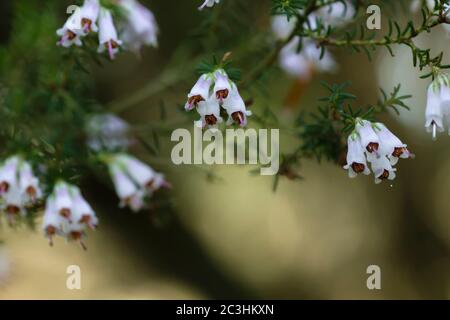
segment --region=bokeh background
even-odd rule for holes
[[[345,50],[332,50],[340,66],[338,73],[327,75],[316,74],[309,83],[300,85],[275,69],[264,84],[269,94],[256,94],[253,108],[268,104],[285,125],[289,125],[291,117],[301,111],[313,111],[319,98],[326,94],[319,80],[335,83],[351,81],[350,91],[358,96],[357,104],[366,105],[377,101],[380,86],[388,91],[401,82],[404,94],[414,94],[408,103],[412,111],[402,111],[401,117],[389,113],[381,118],[416,154],[416,159],[400,161],[397,180],[376,186],[371,177],[348,178],[344,170],[332,163],[303,160],[299,172],[305,179],[293,182],[281,178],[277,193],[272,191],[273,178],[251,176],[246,166],[190,167],[175,167],[170,164],[170,134],[160,136],[162,147],[159,157],[150,156],[138,146],[134,152],[166,173],[173,185],[174,211],[156,214],[150,210],[135,214],[118,209],[116,196],[93,177],[84,182],[85,194],[96,210],[101,222],[99,230],[89,235],[87,252],[60,239],[51,249],[39,230],[32,231],[24,227],[12,229],[3,224],[0,230],[0,299],[200,299],[207,298],[344,299],[450,299],[450,137],[443,133],[435,143],[424,129],[424,112],[428,80],[419,80],[420,71],[412,67],[410,50],[396,47],[394,57],[380,49],[371,63],[365,55],[351,54]],[[177,113],[195,77],[193,70],[195,59],[185,61],[186,69],[176,69],[175,74],[187,73],[186,78],[165,87],[159,81],[176,54],[183,57],[177,49],[181,44],[209,42],[198,47],[234,51],[233,43],[221,42],[222,34],[213,30],[208,37],[193,31],[220,7],[200,13],[195,9],[201,0],[142,1],[155,13],[161,29],[159,49],[144,49],[140,58],[128,53],[122,54],[114,63],[91,67],[95,83],[95,98],[107,106],[134,97],[138,91],[138,99],[119,114],[132,124],[141,128],[158,122],[158,107],[163,103],[173,119],[184,119]],[[246,14],[247,25],[242,31],[241,38],[268,29],[270,1],[251,1],[253,9],[235,14]],[[432,33],[419,37],[417,43],[436,52],[445,51],[446,61],[450,62],[449,34],[442,28],[436,28]],[[0,6],[0,43],[7,43],[10,35],[12,1],[1,1]],[[82,290],[66,290],[66,267],[79,264],[82,272]],[[373,264],[381,266],[382,290],[368,291],[366,268]],[[287,153],[298,142],[281,129],[281,149]],[[300,91],[299,100],[289,101],[289,111],[284,107],[291,91]],[[64,9],[71,2],[61,1],[60,24],[65,20]],[[211,180],[211,170],[220,178]],[[182,122],[185,127],[191,127],[190,120]]]

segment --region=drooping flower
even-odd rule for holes
[[[247,125],[247,117],[252,115],[252,113],[246,109],[245,103],[240,95],[238,90],[235,84],[231,90],[229,98],[224,101],[223,106],[227,112],[228,116],[227,125],[231,125],[232,123],[236,123],[240,126],[243,127]]]
[[[84,34],[86,34],[90,32],[98,32],[97,21],[100,9],[100,5],[98,0],[85,0],[83,5],[81,8],[81,24]]]
[[[124,25],[122,37],[125,46],[131,50],[138,53],[143,45],[147,45],[155,47],[158,45],[157,37],[158,31],[158,26],[155,18],[152,12],[135,0],[122,0],[118,3],[125,9],[127,22]]]
[[[380,123],[376,123],[375,126],[377,130],[376,131],[380,141],[379,152],[383,155],[387,155],[392,165],[394,165],[398,162],[399,158],[408,158],[412,156],[408,149],[406,144],[402,143],[402,141],[389,130],[384,124]]]
[[[206,101],[210,96],[209,92],[213,79],[210,75],[204,73],[198,80],[188,95],[188,100],[184,108],[188,111],[192,110],[195,107],[202,101]]]
[[[109,171],[117,194],[120,199],[120,206],[123,207],[128,206],[135,212],[142,210],[146,205],[146,199],[152,196],[153,192],[154,192],[161,188],[167,188],[171,186],[169,184],[165,179],[163,175],[153,170],[150,166],[127,154],[115,154],[109,161]]]
[[[367,175],[371,173],[367,165],[365,151],[361,144],[360,137],[356,134],[351,134],[348,138],[347,164],[343,168],[349,171],[348,172],[350,178],[354,178],[360,173]]]
[[[366,151],[370,154],[379,157],[379,153],[378,152],[380,143],[379,138],[374,130],[372,123],[369,121],[360,119],[357,123],[355,129],[359,136],[360,136],[361,144]]]
[[[115,55],[119,51],[119,47],[122,45],[122,41],[118,39],[117,31],[115,26],[113,20],[110,10],[101,8],[99,16],[99,43],[98,52],[101,53],[107,50],[108,53],[111,60],[115,59]]]
[[[215,80],[214,89],[213,91],[217,100],[218,100],[221,105],[225,99],[227,98],[231,89],[232,84],[228,77],[227,73],[222,69],[215,71]]]
[[[82,26],[82,12],[80,8],[77,8],[71,16],[67,20],[63,27],[57,30],[57,35],[61,38],[56,44],[68,48],[74,44],[77,46],[81,46],[82,44],[80,37],[83,35]]]
[[[23,194],[27,202],[34,202],[38,199],[42,198],[42,191],[40,187],[38,178],[34,176],[30,163],[24,162],[21,166],[19,172],[19,184],[21,193]]]
[[[429,86],[427,92],[427,103],[425,113],[425,126],[428,132],[432,132],[433,141],[436,139],[437,132],[443,132],[446,124],[449,129],[449,136],[450,134],[450,78],[445,74],[440,74]]]
[[[195,124],[197,127],[202,128],[209,127],[213,127],[222,122],[223,120],[220,115],[220,106],[218,101],[212,96],[206,101],[203,101],[198,104],[197,111],[201,117]]]
[[[373,173],[374,171],[375,179],[375,183],[378,184],[382,182],[384,180],[394,180],[396,176],[395,172],[396,170],[397,169],[393,168],[388,158],[384,155],[377,158],[371,158],[371,166]]]
[[[204,0],[203,4],[197,9],[201,10],[205,7],[213,7],[215,3],[216,4],[217,4],[221,1],[219,0]]]
[[[87,143],[90,149],[97,152],[103,151],[116,152],[126,150],[133,142],[130,133],[130,125],[122,119],[113,114],[100,114],[92,116],[87,122],[86,130],[87,136]]]

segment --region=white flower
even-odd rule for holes
[[[378,137],[374,130],[371,122],[366,120],[357,119],[356,130],[361,140],[361,144],[366,151],[371,155],[376,155],[374,156],[379,157],[378,149],[379,149],[380,142]]]
[[[232,87],[236,85],[232,84],[228,77],[228,76],[225,71],[221,69],[222,70],[217,70],[214,75],[215,75],[215,82],[214,89],[213,91],[217,100],[222,104],[225,98],[226,99],[227,98]]]
[[[69,221],[71,221],[72,211],[72,198],[70,194],[69,185],[64,182],[58,182],[55,187],[53,192],[55,199],[55,209],[58,214],[63,217]]]
[[[87,201],[85,200],[80,191],[78,187],[74,187],[73,192],[72,200],[73,204],[72,211],[73,209],[73,222],[78,224],[85,225],[92,229],[96,228],[98,224],[98,219],[94,211]]]
[[[67,48],[74,44],[81,47],[82,43],[80,37],[83,33],[82,28],[82,13],[80,8],[77,8],[74,13],[70,16],[66,22],[63,27],[57,30],[57,35],[61,37],[60,41],[57,44]]]
[[[101,53],[107,50],[111,60],[114,59],[115,55],[119,50],[119,46],[122,45],[122,41],[118,39],[117,31],[114,25],[113,19],[110,11],[106,9],[102,8],[99,15],[99,45],[98,52]]]
[[[289,37],[293,30],[294,30],[297,23],[297,19],[295,17],[291,17],[288,21],[288,19],[286,15],[275,15],[272,19],[271,23],[271,27],[274,34],[277,39],[283,40]]]
[[[414,13],[418,11],[422,8],[422,4],[424,0],[414,0],[411,2],[410,9],[413,13]],[[434,11],[435,4],[435,0],[425,0],[427,6],[430,11]]]
[[[156,173],[151,167],[135,158],[125,154],[117,156],[117,160],[125,167],[127,172],[132,179],[136,182],[138,186],[142,188],[146,188],[150,186],[154,181]]]
[[[361,144],[360,137],[356,134],[351,134],[348,138],[347,164],[344,167],[344,169],[348,170],[349,177],[352,178],[356,177],[358,173],[363,173],[366,175],[370,174],[370,171],[367,165],[366,159],[365,152]]]
[[[303,40],[303,46],[301,51],[297,52],[300,40],[300,37],[294,37],[281,51],[279,57],[279,63],[281,68],[288,74],[303,80],[310,80],[314,70],[321,72],[333,72],[337,69],[337,65],[332,55],[326,49],[321,59],[321,51],[312,40]]]
[[[389,158],[392,165],[394,165],[398,162],[399,158],[409,158],[411,155],[408,149],[406,144],[403,144],[401,140],[392,133],[384,124],[380,123],[375,124],[377,134],[379,138],[380,142],[379,153],[385,155]]]
[[[128,206],[135,212],[139,211],[146,207],[146,202],[145,200],[151,196],[153,192],[163,187],[171,187],[162,174],[158,173],[149,166],[134,157],[127,154],[118,154],[111,157],[109,165],[110,174],[114,184],[117,194],[121,200],[120,205],[122,207]]]
[[[19,184],[21,193],[23,193],[26,198],[27,202],[34,202],[42,197],[42,191],[40,187],[38,178],[34,176],[30,163],[25,162],[21,164],[19,171]]]
[[[436,138],[436,131],[442,132],[444,131],[443,116],[443,112],[441,104],[441,91],[439,88],[438,82],[434,82],[429,85],[427,93],[427,104],[425,114],[426,121],[425,122],[425,126],[428,132],[432,132],[433,141]]]
[[[17,171],[19,163],[19,158],[17,157],[11,157],[6,160],[4,164],[0,169],[0,194],[6,193],[9,189],[17,184]]]
[[[222,122],[223,120],[220,115],[220,107],[219,102],[212,95],[207,101],[203,101],[198,104],[197,111],[201,117],[198,121],[195,122],[195,125],[200,128],[205,128],[206,126],[213,127]]]
[[[238,124],[239,126],[243,127],[247,125],[247,117],[252,115],[251,111],[247,111],[246,108],[245,103],[240,95],[238,89],[234,85],[230,93],[230,97],[224,101],[223,107],[227,112],[228,116],[227,125],[229,125],[234,122]]]
[[[8,219],[11,225],[12,225],[12,220],[15,216],[19,215],[23,215],[25,214],[23,206],[24,206],[24,200],[21,192],[17,185],[12,185],[7,192],[3,195],[4,203],[4,209],[8,217]]]
[[[355,13],[355,9],[353,5],[350,1],[345,1],[343,2],[339,1],[331,4],[320,9],[316,14],[321,17],[325,25],[331,25],[335,27],[341,26],[347,23],[354,17]]]
[[[49,196],[46,202],[43,220],[42,228],[46,237],[49,239],[49,243],[52,247],[53,243],[53,237],[57,235],[62,235],[62,223],[66,223],[64,218],[60,216],[56,209],[55,205],[54,196]]]
[[[371,159],[371,166],[375,176],[375,183],[378,184],[387,179],[391,180],[395,179],[396,175],[395,173],[396,169],[393,168],[391,164],[389,159],[385,156],[379,156],[381,157]]]
[[[92,116],[88,121],[86,128],[88,139],[87,143],[90,149],[98,152],[101,151],[115,151],[126,150],[132,143],[129,132],[130,132],[130,125],[122,119],[113,114],[100,114]]]
[[[100,5],[98,0],[85,0],[83,5],[81,8],[81,23],[84,34],[86,34],[90,32],[97,32],[98,30],[97,24],[96,24],[98,17],[100,9]]]
[[[195,106],[197,106],[199,102],[204,101],[206,101],[209,97],[209,93],[212,82],[213,81],[211,76],[206,74],[205,74],[201,76],[193,87],[188,95],[188,100],[185,106],[186,111],[192,110]]]
[[[221,1],[219,0],[204,0],[203,4],[199,7],[199,10],[202,10],[205,6],[207,7],[211,7],[215,5],[213,4],[217,4]]]
[[[127,22],[124,27],[122,38],[126,47],[135,52],[137,52],[141,49],[142,45],[148,45],[156,47],[158,43],[157,42],[158,27],[154,16],[152,12],[135,0],[122,0],[119,4],[126,10],[127,18]]]
[[[139,191],[137,186],[126,173],[124,169],[122,164],[112,161],[109,167],[110,175],[112,179],[116,192],[120,200],[120,207],[123,207],[129,204],[130,200]]]

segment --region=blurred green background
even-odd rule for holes
[[[364,105],[376,102],[381,87],[388,91],[401,82],[404,94],[414,94],[408,103],[413,110],[385,116],[381,119],[401,138],[416,155],[416,159],[399,161],[397,180],[376,186],[372,177],[348,178],[344,170],[332,163],[303,160],[299,172],[305,179],[293,182],[282,179],[276,193],[272,192],[272,177],[251,177],[248,166],[225,166],[212,168],[222,178],[212,183],[204,178],[211,168],[176,167],[170,164],[170,134],[160,136],[163,147],[160,157],[151,157],[138,146],[134,151],[138,156],[165,172],[172,183],[176,209],[163,215],[148,211],[135,214],[117,208],[118,201],[112,192],[92,178],[84,184],[84,192],[98,213],[101,222],[99,230],[89,235],[87,252],[59,240],[51,249],[39,231],[31,231],[24,227],[12,230],[5,225],[1,226],[0,273],[0,299],[22,298],[29,299],[88,299],[93,298],[154,299],[242,298],[306,299],[450,299],[450,210],[449,206],[450,174],[450,138],[443,133],[435,143],[425,132],[424,120],[427,80],[419,80],[419,70],[413,68],[409,50],[396,47],[394,58],[381,49],[371,63],[364,55],[351,54],[345,50],[333,50],[340,66],[339,72],[331,75],[315,75],[311,82],[303,85],[301,97],[288,112],[284,105],[289,91],[301,90],[295,81],[274,70],[264,84],[268,94],[255,93],[253,109],[266,104],[288,125],[292,114],[316,109],[318,98],[326,94],[319,80],[335,83],[351,80],[349,91],[358,96],[357,104]],[[123,54],[113,63],[92,67],[95,84],[95,98],[107,105],[115,101],[122,101],[137,92],[152,90],[175,53],[183,59],[183,53],[174,50],[189,41],[191,54],[199,42],[198,51],[219,48],[218,52],[233,51],[236,43],[213,29],[210,35],[196,36],[194,31],[211,15],[218,14],[219,6],[200,13],[196,9],[201,0],[143,1],[154,13],[161,27],[159,49],[145,49],[140,58],[130,53]],[[168,118],[179,119],[178,110],[195,78],[194,68],[197,60],[185,61],[186,68],[178,72],[188,74],[183,79],[134,104],[120,115],[137,127],[158,122],[158,107],[163,103],[170,112]],[[245,14],[247,23],[238,40],[268,29],[270,1],[251,1],[239,11],[225,15]],[[421,45],[431,47],[434,53],[444,50],[448,62],[450,54],[448,33],[442,28],[437,28],[433,32],[417,39]],[[0,6],[0,44],[6,44],[11,36],[12,1],[1,1]],[[73,264],[81,266],[82,290],[66,290],[66,267]],[[382,290],[368,290],[366,268],[370,265],[380,265],[382,273]],[[281,151],[293,150],[298,142],[281,129]],[[259,61],[239,65],[243,74]],[[60,23],[65,20],[64,9],[68,1],[59,1],[61,6]],[[209,52],[197,52],[207,58]],[[190,120],[183,125],[191,128]]]

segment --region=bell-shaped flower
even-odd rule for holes
[[[26,162],[23,162],[20,167],[19,172],[19,183],[20,189],[26,198],[26,202],[34,202],[42,197],[42,191],[39,185],[39,180],[34,175],[30,164]]]
[[[212,96],[206,101],[203,101],[198,104],[197,111],[201,117],[197,122],[196,120],[195,125],[200,128],[205,128],[206,126],[210,127],[214,127],[223,121],[220,115],[220,106],[217,100]]]
[[[125,11],[127,22],[124,26],[122,37],[125,46],[131,50],[138,53],[143,45],[147,45],[156,47],[158,43],[157,41],[158,27],[156,20],[152,12],[135,0],[123,0],[119,3]]]
[[[360,173],[367,175],[371,173],[367,165],[365,153],[358,135],[354,133],[348,137],[348,143],[347,159],[346,157],[347,163],[344,167],[344,169],[348,170],[348,174],[350,178],[354,178]]]
[[[217,4],[221,1],[219,0],[204,0],[204,2],[202,4],[198,9],[201,10],[205,7],[213,7],[215,3],[216,4]]]
[[[74,188],[72,201],[73,203],[73,219],[72,217],[73,222],[79,224],[83,224],[87,226],[92,229],[96,229],[98,224],[98,219],[94,211],[88,202],[84,198],[78,188]]]
[[[373,172],[375,176],[375,183],[378,184],[382,182],[384,180],[391,180],[395,179],[396,175],[395,173],[396,169],[391,166],[390,160],[384,155],[377,158],[375,158],[375,157],[371,159],[371,167]]]
[[[17,185],[12,185],[3,197],[4,205],[3,203],[4,210],[6,213],[10,224],[12,225],[12,221],[14,217],[25,214],[24,207],[24,200],[20,191]]]
[[[185,106],[185,108],[187,111],[191,110],[199,104],[200,102],[205,101],[209,98],[209,94],[210,88],[212,84],[212,77],[209,75],[205,74],[201,76],[200,77],[188,95],[188,100]]]
[[[90,32],[98,32],[98,28],[96,23],[99,15],[100,7],[99,0],[85,0],[83,5],[81,8],[81,23],[84,34],[86,34]]]
[[[56,209],[54,197],[50,195],[47,199],[45,206],[45,210],[44,212],[42,228],[46,237],[49,239],[49,243],[52,247],[53,243],[53,237],[57,235],[62,235],[62,225],[68,222],[60,216]]]
[[[17,183],[17,172],[19,164],[19,158],[17,157],[11,157],[6,160],[4,164],[0,169],[0,195],[6,193],[11,187],[16,185]]]
[[[82,28],[82,13],[81,8],[77,8],[74,12],[68,19],[62,28],[58,29],[56,33],[60,37],[61,37],[57,44],[67,48],[73,45],[81,46],[82,44],[80,37],[83,33]]]
[[[109,172],[115,188],[116,193],[120,200],[120,207],[124,207],[128,205],[130,201],[137,192],[138,188],[137,186],[126,173],[122,165],[114,161],[109,165]]]
[[[112,60],[114,59],[115,55],[119,50],[119,48],[122,44],[122,41],[118,39],[117,31],[114,25],[113,19],[110,11],[106,9],[102,8],[99,14],[99,45],[98,52],[101,53],[107,50],[110,58]]]
[[[247,117],[252,115],[251,111],[246,110],[245,103],[240,95],[238,90],[236,86],[233,86],[230,95],[228,99],[224,101],[223,107],[227,112],[228,116],[227,125],[231,125],[232,123],[236,123],[240,126],[243,127],[247,125]]]
[[[105,114],[100,114],[92,116],[87,122],[86,128],[87,138],[87,143],[90,149],[97,152],[104,151],[116,152],[126,150],[133,142],[131,137],[129,124],[122,119],[112,114],[107,113]]]
[[[429,85],[427,93],[427,102],[425,114],[426,121],[425,122],[425,126],[428,132],[432,132],[433,141],[435,140],[437,131],[442,132],[444,131],[443,118],[443,111],[441,105],[441,91],[438,87],[438,83],[434,82]]]
[[[379,139],[373,128],[372,122],[365,120],[361,119],[357,119],[356,130],[359,136],[360,136],[361,144],[366,151],[371,155],[375,155],[375,156],[379,157],[378,151],[380,143]]]
[[[223,102],[228,96],[231,90],[235,85],[231,82],[227,75],[225,71],[221,69],[222,70],[217,70],[214,75],[215,77],[214,94],[217,100],[222,104]]]
[[[386,155],[389,159],[392,165],[394,165],[398,162],[399,158],[408,158],[412,155],[407,148],[407,145],[405,144],[387,128],[384,124],[380,123],[375,124],[377,130],[376,131],[380,141],[379,153],[382,155]]]
[[[72,204],[73,204],[70,192],[69,187],[65,182],[58,182],[55,187],[54,189],[55,203],[55,209],[58,214],[62,217],[63,217],[69,221],[71,221],[72,209]]]
[[[136,182],[138,186],[142,188],[146,188],[153,184],[155,179],[156,173],[151,167],[135,158],[125,154],[117,156],[117,160],[126,168],[126,171],[131,178]]]

